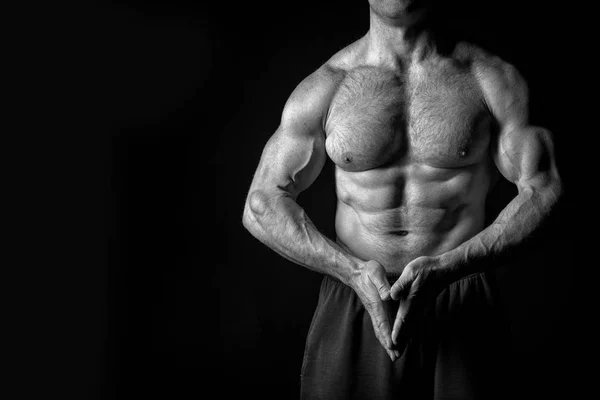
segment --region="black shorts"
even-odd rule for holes
[[[393,363],[375,336],[369,315],[353,290],[336,279],[326,276],[321,285],[318,304],[308,333],[301,373],[301,399],[461,399],[501,399],[508,388],[510,372],[507,368],[510,334],[502,308],[496,301],[495,291],[488,276],[482,273],[471,275],[451,284],[438,295],[414,329],[405,351],[397,361]],[[390,301],[388,305],[394,315],[396,302]]]

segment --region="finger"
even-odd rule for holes
[[[369,300],[365,302],[365,309],[369,312],[375,335],[393,361],[395,361],[395,355],[392,348],[391,329],[389,319],[385,305],[378,295],[375,285],[369,280],[368,285],[370,294]]]
[[[391,287],[386,275],[384,268],[380,266],[379,268],[374,268],[368,276],[371,282],[377,289],[379,293],[381,300],[386,301],[390,300],[391,296],[390,295],[390,291]]]
[[[372,301],[367,309],[369,312],[375,333],[378,339],[386,350],[392,348],[391,330],[389,320],[387,314],[384,309],[382,301],[379,299]]]
[[[400,353],[396,350],[392,348],[392,341],[391,337],[389,319],[387,316],[387,312],[384,311],[384,304],[380,300],[371,303],[366,307],[369,312],[376,337],[381,344],[393,363],[400,357]]]
[[[388,314],[384,304],[380,297],[379,291],[376,285],[370,277],[371,274],[366,274],[363,277],[363,281],[366,291],[365,290],[366,297],[363,302],[366,309],[369,313],[376,337],[381,344],[392,361],[396,359],[396,354],[392,348],[391,329]],[[377,267],[383,269],[383,267],[379,265],[373,265],[375,268],[370,269],[369,273],[372,273],[378,269]]]
[[[410,316],[412,308],[413,296],[408,296],[400,300],[398,309],[394,323],[391,335],[392,341],[395,346],[398,346],[399,343],[403,343],[406,337],[407,333],[407,324],[410,320]]]
[[[396,358],[396,355],[394,351],[390,349],[386,349],[386,352],[390,358],[392,362],[394,362]]]
[[[403,274],[394,284],[390,289],[390,297],[394,300],[398,300],[404,297],[408,294],[412,281],[410,280]]]

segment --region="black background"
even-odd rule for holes
[[[272,1],[205,3],[197,1],[126,0],[100,3],[95,7],[73,6],[43,25],[52,30],[31,31],[41,46],[29,66],[45,65],[43,80],[52,84],[52,90],[34,90],[43,111],[27,118],[35,123],[25,130],[26,155],[16,167],[25,209],[14,236],[24,239],[18,269],[26,275],[25,286],[14,299],[17,318],[16,331],[21,343],[13,369],[26,379],[19,387],[22,398],[56,393],[62,398],[142,398],[152,395],[176,399],[201,398],[214,389],[222,396],[297,398],[304,341],[316,302],[320,276],[286,261],[255,240],[240,225],[245,196],[265,142],[276,129],[284,102],[297,84],[341,48],[362,36],[369,29],[367,0],[289,3]],[[567,198],[531,250],[501,276],[514,346],[514,371],[519,388],[515,397],[525,398],[582,391],[583,362],[589,354],[585,337],[590,319],[579,284],[579,214],[574,206],[579,145],[572,140],[580,102],[572,83],[580,68],[572,63],[578,18],[575,11],[546,7],[543,1],[482,3],[473,0],[444,5],[443,23],[516,65],[530,84],[532,122],[553,130],[559,167],[567,186]],[[299,200],[320,229],[333,238],[334,203],[330,163],[316,182]],[[513,189],[502,186],[497,189],[502,200]],[[68,101],[58,103],[59,92]]]

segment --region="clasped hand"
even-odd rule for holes
[[[440,266],[438,260],[433,257],[421,256],[407,264],[398,280],[391,286],[388,280],[385,269],[379,262],[371,260],[363,265],[358,276],[352,282],[352,287],[358,295],[371,318],[376,337],[385,349],[392,361],[398,359],[404,350],[408,340],[411,326],[423,311],[423,306],[426,301],[435,298],[442,286],[441,274],[443,270]],[[392,328],[388,315],[387,306],[389,301],[398,301],[398,308]]]

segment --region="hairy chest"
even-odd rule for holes
[[[330,158],[342,169],[350,171],[360,171],[375,168],[386,164],[418,162],[438,167],[455,168],[476,162],[486,153],[490,138],[491,118],[480,97],[476,85],[467,73],[456,71],[423,70],[399,75],[387,70],[370,67],[362,67],[351,70],[347,73],[332,101],[326,123],[326,149]]]

